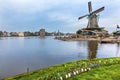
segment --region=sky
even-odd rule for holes
[[[33,31],[38,31],[42,28],[44,28],[46,31],[51,32],[58,31],[58,30],[62,32],[70,32],[75,33],[78,29],[85,28],[86,28],[88,22],[87,18],[84,18],[80,20],[78,20],[78,17],[88,14],[88,3],[90,0],[0,0],[0,30],[5,31],[12,32],[17,31],[15,32]],[[100,15],[99,18],[99,26],[102,27],[103,27],[110,32],[116,31],[116,26],[117,24],[120,25],[120,0],[91,0],[92,3],[92,7],[93,11],[104,6],[105,6],[105,10],[99,13],[98,15]]]

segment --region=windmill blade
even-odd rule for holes
[[[104,10],[104,7],[102,7],[92,12],[92,14],[96,14]]]
[[[78,20],[79,20],[89,15],[87,13],[86,15],[79,17]]]
[[[88,2],[88,6],[89,12],[90,14],[92,11],[92,6],[91,2],[92,1]]]

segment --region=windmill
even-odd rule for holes
[[[92,11],[92,6],[91,2],[88,2],[88,6],[89,14],[87,14],[78,18],[78,20],[79,20],[85,17],[88,17],[88,23],[87,28],[99,28],[98,23],[98,17],[97,13],[98,13],[104,10],[104,7],[102,7],[94,11]]]

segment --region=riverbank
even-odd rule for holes
[[[71,38],[73,37],[55,37],[55,39],[65,41],[97,41],[103,43],[120,43],[120,38],[118,39],[117,39],[114,37],[110,38],[108,37],[104,38],[96,37],[87,37],[85,36],[81,38],[80,37],[76,38],[78,37]]]
[[[87,74],[83,76],[87,78],[86,75],[91,73],[91,71],[97,71],[99,74],[99,69],[102,69],[103,67],[104,71],[107,67],[113,66],[113,70],[114,69],[114,65],[116,65],[117,68],[117,65],[120,70],[119,64],[120,66],[120,57],[115,57],[117,58],[102,58],[98,59],[86,60],[81,60],[72,62],[64,63],[66,64],[61,64],[53,66],[47,68],[41,69],[34,71],[29,72],[27,73],[21,74],[7,78],[3,79],[6,80],[30,80],[28,79],[33,80],[59,80],[57,79],[64,80],[69,79],[73,80],[71,79],[77,77],[79,78],[79,74],[81,74],[85,73]],[[118,73],[117,71],[116,73]],[[77,80],[76,78],[75,80]]]

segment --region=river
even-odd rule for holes
[[[93,41],[66,41],[54,40],[54,37],[47,37],[43,38],[37,37],[1,37],[0,40],[0,78],[2,78],[14,75],[19,74],[26,72],[26,70],[28,67],[31,71],[34,70],[38,69],[43,68],[57,64],[59,64],[76,60],[84,59],[101,58],[112,57],[116,57],[120,56],[120,45],[118,44],[101,44],[97,42]]]

